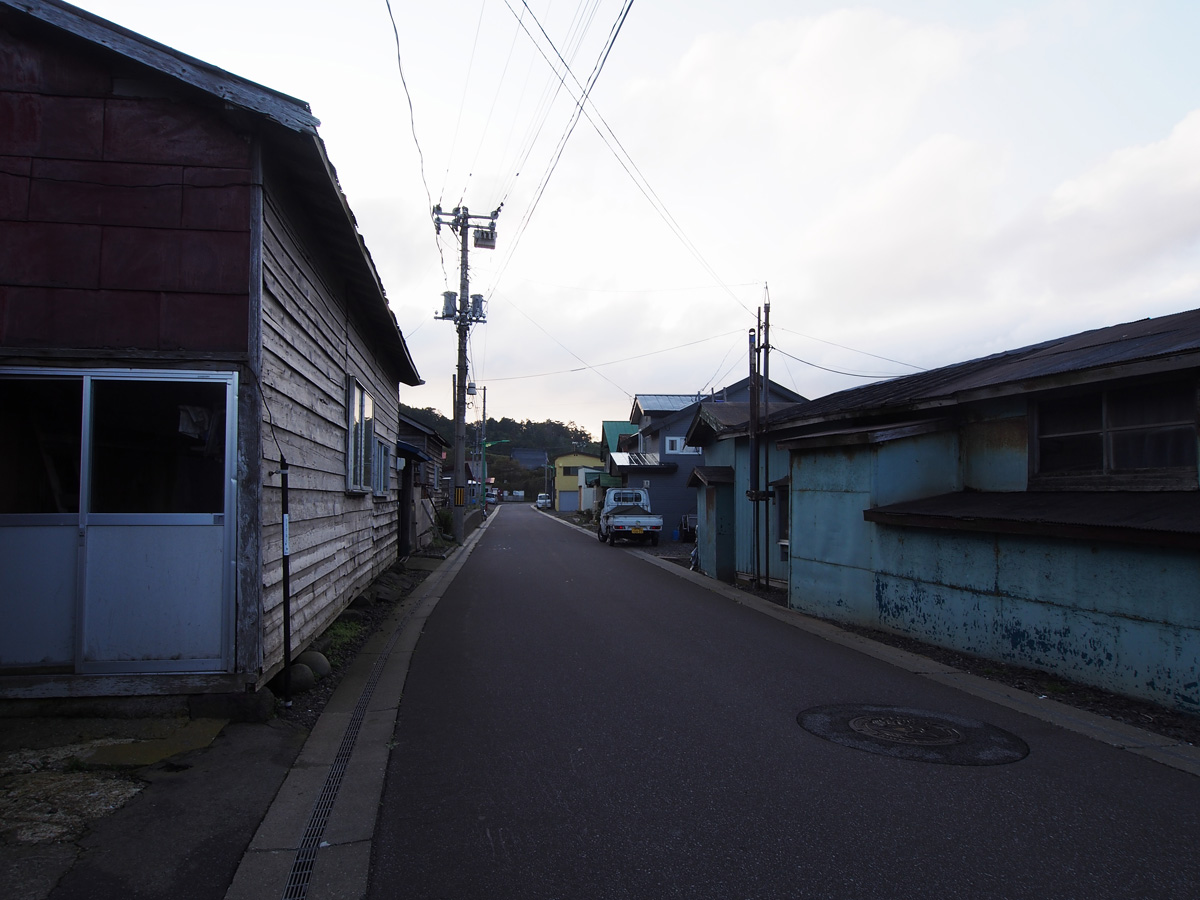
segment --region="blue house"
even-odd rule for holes
[[[694,491],[697,511],[697,541],[699,570],[722,581],[744,580],[786,587],[788,574],[788,452],[778,447],[778,430],[774,439],[751,441],[749,402],[714,402],[702,400],[695,412],[686,435],[687,444],[703,450],[705,465],[693,468],[686,485]],[[803,403],[775,402],[768,404],[766,425],[803,407]],[[751,459],[758,456],[758,496],[753,496]]]
[[[1079,334],[821,398],[775,425],[778,447],[790,454],[789,606],[817,616],[891,631],[964,652],[1051,671],[1064,677],[1183,709],[1200,710],[1200,486],[1197,473],[1200,366],[1200,309]]]
[[[607,471],[622,478],[622,484],[650,489],[653,511],[663,516],[665,530],[674,531],[685,517],[697,517],[696,493],[688,484],[693,469],[707,465],[703,448],[688,443],[687,434],[702,401],[713,405],[749,403],[749,377],[712,394],[640,394],[635,397],[629,420],[638,430],[621,438],[621,452],[608,454]],[[773,402],[795,403],[804,400],[799,394],[772,382],[767,386]]]

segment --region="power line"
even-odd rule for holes
[[[633,0],[626,0],[622,8],[589,78],[587,85],[582,87],[582,95],[577,101],[575,110],[558,144],[550,164],[536,190],[532,201],[518,226],[517,232],[500,267],[497,279],[503,274],[535,212],[581,115],[585,114],[584,105],[602,70],[632,6]],[[505,4],[528,35],[528,30],[509,2],[505,0]],[[525,3],[523,5],[540,29],[541,25]],[[546,56],[535,40],[534,42],[540,53]],[[568,74],[571,69],[562,60]],[[560,75],[560,80],[565,86],[565,79]]]
[[[753,315],[752,311],[731,291],[689,238],[638,167],[590,98],[590,93],[599,69],[594,70],[586,88],[582,85],[524,0],[522,4],[540,30],[542,35],[561,63],[565,73],[569,75],[581,92],[575,113],[567,133],[559,146],[559,157],[566,139],[574,129],[580,113],[585,116],[605,145],[648,202],[676,237],[717,284],[721,286],[744,311]],[[560,79],[562,86],[566,86],[565,80],[530,33],[535,46]],[[589,105],[603,126],[603,131],[584,106]],[[515,240],[501,269],[505,268],[515,249]],[[618,31],[628,12],[628,7],[623,11],[616,29]],[[518,15],[508,0],[504,1],[514,16]],[[604,53],[605,60],[612,46],[611,41]],[[518,21],[529,34],[519,16]],[[598,66],[603,67],[603,59]]]
[[[922,367],[872,353],[813,336],[794,331],[780,326],[776,326],[777,330],[782,331],[843,349],[885,361],[891,362],[911,368],[920,371],[925,371]]]
[[[832,373],[853,377],[874,379],[902,377],[900,373],[860,373],[848,372],[823,366],[790,354],[776,346],[770,347],[774,352],[778,352],[791,359],[814,368],[820,369]]]
[[[397,63],[401,81],[407,100],[410,116],[410,126],[415,146],[418,153],[420,174],[427,198],[427,210],[432,208],[433,204],[430,191],[425,172],[424,155],[415,129],[415,113],[411,96],[404,73],[398,31],[392,9],[389,0],[384,0],[392,27],[395,42]],[[445,260],[441,245],[435,232],[435,241],[441,262],[444,283],[448,283],[448,276],[445,265]]]
[[[700,344],[733,334],[741,333],[737,331],[728,332],[670,347],[652,351],[620,359],[594,364],[589,364],[579,367],[548,372],[517,376],[495,377],[489,377],[489,382],[533,379],[573,373],[628,362],[649,357]]]

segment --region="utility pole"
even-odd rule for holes
[[[465,421],[467,373],[466,350],[470,324],[486,321],[483,305],[483,295],[469,295],[468,234],[475,221],[474,242],[477,249],[494,249],[496,238],[495,223],[500,211],[499,207],[488,216],[470,216],[467,207],[457,207],[447,216],[437,204],[432,212],[436,230],[440,233],[441,225],[448,225],[460,239],[461,250],[460,267],[460,289],[458,295],[448,291],[443,293],[443,311],[437,318],[456,322],[458,336],[456,380],[455,388],[454,469],[452,506],[454,540],[461,545],[465,541],[466,469],[466,426]]]
[[[482,507],[486,518],[487,512],[487,466],[486,453],[487,449],[486,434],[487,413],[486,396],[486,385],[482,389],[482,419],[480,439],[481,472],[480,476],[482,496]]]
[[[761,334],[762,340],[760,349],[762,356],[762,388],[761,392],[762,412],[759,422],[762,438],[759,442],[763,456],[763,476],[764,486],[761,496],[763,504],[763,575],[769,588],[770,582],[769,548],[771,503],[774,497],[770,482],[769,445],[765,437],[769,427],[769,406],[770,384],[769,376],[770,330],[770,303],[768,294],[764,302],[764,316]]]
[[[749,336],[750,415],[748,424],[749,438],[749,488],[745,494],[752,504],[753,532],[754,586],[759,587],[764,579],[770,585],[769,549],[771,501],[775,498],[770,486],[769,451],[765,435],[768,427],[770,386],[769,375],[769,356],[770,304],[768,299],[765,303],[765,319],[762,308],[758,312],[757,329],[750,329]],[[756,336],[761,338],[761,342],[756,342]]]

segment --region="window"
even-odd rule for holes
[[[93,378],[90,495],[89,510],[98,513],[221,513],[225,510],[226,390],[225,383],[135,380],[104,380]]]
[[[366,493],[372,489],[373,449],[375,445],[373,399],[355,379],[351,379],[348,386],[348,426],[346,488],[347,492]]]
[[[78,514],[79,506],[82,417],[82,378],[71,379],[0,379],[0,470],[5,474],[0,481],[0,514]]]
[[[1173,480],[1195,487],[1197,460],[1197,405],[1195,384],[1188,382],[1151,383],[1087,394],[1052,398],[1037,403],[1035,411],[1036,437],[1031,465],[1033,482],[1051,483],[1059,481],[1069,485],[1124,488],[1173,486]]]
[[[675,454],[694,454],[699,455],[701,452],[701,448],[688,446],[685,442],[685,438],[681,437],[666,437],[666,453]]]
[[[372,469],[372,494],[378,497],[386,497],[390,489],[390,448],[386,442],[376,439],[375,452]]]
[[[563,476],[577,476],[579,467],[577,466],[563,466],[562,471]]]

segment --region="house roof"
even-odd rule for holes
[[[703,398],[703,394],[639,394],[635,396],[629,419],[631,423],[637,424],[643,415],[663,414],[680,410],[699,401]]]
[[[618,450],[620,436],[628,434],[636,434],[638,427],[627,421],[603,421],[602,426],[602,436],[604,447],[609,453]]]
[[[562,460],[573,458],[580,460],[580,464],[583,465],[583,461],[594,461],[599,465],[603,462],[600,458],[591,454],[580,453],[572,451],[568,453],[560,454],[554,457],[554,461],[557,465],[561,459]]]
[[[420,436],[427,446],[432,443],[443,449],[449,447],[450,443],[443,438],[435,429],[411,417],[401,414],[398,418],[399,427],[398,431],[400,438]]]
[[[616,452],[609,455],[609,466],[618,470],[649,470],[672,471],[678,469],[678,464],[673,462],[662,462],[657,453]]]
[[[835,393],[812,401],[771,421],[798,424],[943,408],[969,400],[1027,393],[1032,390],[1093,383],[1121,377],[1200,367],[1200,309],[1097,329],[895,379]]]
[[[691,446],[701,446],[717,436],[726,436],[746,433],[749,427],[750,411],[750,402],[721,402],[703,401],[693,416],[686,435],[686,442]],[[795,410],[800,404],[789,402],[771,402],[768,406],[768,422],[772,416],[780,416],[786,411]]]
[[[206,102],[227,118],[235,120],[241,130],[258,130],[275,159],[287,172],[292,185],[314,221],[320,226],[324,243],[347,286],[346,295],[395,366],[400,382],[411,385],[423,384],[388,302],[381,282],[317,130],[319,122],[305,102],[243,78],[157,42],[86,11],[55,0],[0,0],[0,14],[25,16],[51,31],[88,44],[95,53],[117,57],[172,82],[193,98]]]
[[[397,440],[395,443],[395,450],[397,455],[403,458],[424,461],[433,461],[434,457],[420,447],[407,441]]]
[[[729,466],[699,466],[694,468],[688,479],[687,487],[708,486],[718,484],[732,484],[734,480],[734,469]]]

